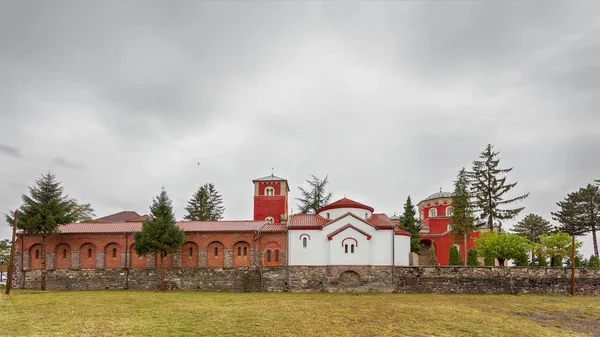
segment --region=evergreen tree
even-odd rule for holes
[[[166,191],[163,189],[158,197],[154,198],[150,210],[150,219],[143,221],[141,232],[134,233],[134,248],[139,255],[153,254],[160,256],[161,282],[160,289],[165,290],[164,277],[164,270],[163,261],[166,256],[182,246],[185,240],[184,232],[176,226],[175,218],[172,209],[171,201],[167,195]]]
[[[499,152],[493,152],[493,146],[489,143],[486,148],[479,156],[480,160],[473,161],[473,168],[469,175],[471,179],[471,192],[474,199],[474,205],[480,213],[481,219],[487,219],[488,226],[491,232],[494,228],[494,219],[498,222],[500,231],[502,220],[509,220],[515,218],[525,207],[510,209],[504,207],[515,202],[523,200],[528,197],[529,193],[512,198],[506,199],[506,193],[513,189],[518,183],[506,183],[506,177],[500,177],[512,171],[513,168],[504,169],[498,168],[499,164],[499,159],[497,159]]]
[[[471,235],[472,232],[476,230],[475,219],[472,212],[473,208],[470,200],[470,196],[468,190],[468,184],[467,173],[463,167],[459,172],[457,178],[454,184],[454,191],[452,199],[452,212],[450,224],[450,231],[454,238],[455,243],[462,241],[463,245],[463,249],[467,250],[467,240]]]
[[[415,207],[412,202],[409,195],[404,206],[404,212],[399,223],[399,228],[408,232],[412,235],[410,242],[411,242],[411,252],[419,253],[421,249],[420,240],[420,236],[421,224],[416,215]]]
[[[588,267],[591,268],[600,268],[600,262],[599,258],[595,255],[593,255],[589,258]]]
[[[458,246],[456,245],[452,245],[449,250],[449,265],[452,266],[458,266],[463,265],[463,261],[462,261]]]
[[[327,192],[328,176],[327,176],[322,180],[312,174],[312,180],[305,181],[309,184],[309,189],[306,189],[299,187],[302,197],[295,199],[299,201],[298,207],[300,208],[300,213],[316,213],[321,208],[329,204],[332,194],[331,192]]]
[[[528,214],[520,221],[513,227],[512,231],[516,234],[520,235],[526,238],[531,242],[540,242],[540,236],[544,234],[548,235],[552,232],[553,228],[550,224],[551,223],[540,216],[535,214]]]
[[[27,235],[38,235],[42,237],[41,268],[41,290],[45,290],[46,286],[46,238],[57,233],[60,225],[71,223],[80,220],[93,212],[89,204],[83,205],[78,205],[76,201],[63,194],[63,188],[52,173],[48,172],[35,181],[35,185],[29,188],[30,196],[24,194],[22,197],[23,204],[20,208],[19,220],[16,228],[23,230],[23,233]],[[7,221],[12,220],[13,212],[6,215]]]
[[[478,254],[477,250],[473,249],[468,250],[467,266],[479,266]]]
[[[594,250],[594,254],[599,258],[599,254],[596,231],[600,225],[600,186],[589,184],[587,186],[578,190],[575,194],[575,200],[577,204],[577,208],[580,222],[587,232],[592,232],[592,239]]]
[[[187,213],[184,217],[184,219],[192,221],[216,221],[223,218],[224,208],[222,205],[222,197],[218,192],[212,183],[207,183],[199,188],[193,195],[185,209]]]

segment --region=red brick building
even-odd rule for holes
[[[286,226],[289,188],[286,180],[272,175],[254,180],[254,219],[235,221],[178,221],[175,225],[184,230],[186,239],[181,249],[167,256],[164,262],[166,267],[189,268],[218,268],[260,266],[278,266],[285,265],[287,260],[287,230]],[[100,269],[123,268],[153,268],[158,265],[159,259],[152,254],[145,256],[138,256],[133,248],[134,241],[133,233],[141,230],[143,220],[148,218],[131,211],[125,211],[97,219],[97,223],[76,223],[59,226],[59,234],[46,239],[47,269]],[[41,237],[18,234],[19,249],[21,254],[23,270],[41,269]]]

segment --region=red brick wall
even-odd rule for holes
[[[224,245],[220,242],[216,241],[209,244],[207,250],[207,263],[208,267],[224,267]]]
[[[145,256],[138,255],[133,247],[135,246],[131,243],[129,253],[130,264],[130,268],[146,268],[147,266],[147,257]]]
[[[55,267],[57,269],[68,269],[72,267],[71,260],[71,250],[70,246],[64,243],[57,245],[55,251],[56,260]]]
[[[106,246],[104,250],[105,254],[105,268],[109,269],[110,268],[121,268],[121,255],[122,249],[120,245],[116,243],[111,243]]]
[[[281,222],[281,214],[287,214],[287,198],[284,196],[254,196],[254,220],[265,220],[268,216],[273,217],[275,222]]]
[[[233,266],[250,266],[250,258],[252,253],[251,251],[251,247],[248,243],[244,241],[240,241],[233,246]]]
[[[194,268],[198,268],[198,245],[193,242],[186,242],[182,247],[181,259],[182,267]]]
[[[97,250],[95,245],[91,243],[84,243],[80,248],[80,269],[96,269],[96,252]]]

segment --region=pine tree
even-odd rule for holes
[[[450,224],[450,232],[453,236],[455,242],[463,241],[463,249],[467,250],[467,240],[471,235],[472,232],[476,230],[475,219],[472,212],[473,208],[470,200],[470,196],[468,190],[468,186],[467,173],[463,167],[459,172],[456,180],[454,184],[454,191],[452,199],[452,214]]]
[[[516,234],[520,235],[527,238],[531,242],[540,242],[540,236],[544,234],[549,234],[553,231],[553,227],[551,226],[550,222],[546,220],[540,216],[535,214],[528,214],[519,222],[513,227],[512,231]]]
[[[589,258],[588,267],[591,268],[600,268],[600,262],[599,258],[595,255],[593,255]]]
[[[42,237],[41,268],[41,290],[45,290],[46,286],[46,241],[47,237],[58,233],[60,225],[71,223],[80,220],[89,214],[93,214],[93,209],[87,204],[82,206],[77,204],[76,200],[69,197],[63,194],[63,188],[52,173],[49,172],[44,174],[35,181],[35,185],[29,188],[30,197],[24,194],[22,197],[23,204],[20,208],[19,220],[17,226],[20,229],[27,235],[38,235]],[[7,220],[12,220],[13,213],[8,213],[11,215],[6,215]]]
[[[578,190],[575,194],[574,199],[577,205],[578,217],[580,223],[586,230],[586,232],[592,232],[592,239],[594,250],[594,254],[599,258],[599,254],[596,231],[600,225],[600,186],[589,184],[587,186]]]
[[[163,261],[166,256],[182,246],[185,240],[184,232],[176,226],[175,218],[172,209],[171,201],[167,195],[166,191],[163,189],[158,197],[154,198],[150,208],[151,214],[150,219],[143,221],[141,232],[134,233],[134,248],[139,255],[144,255],[152,253],[160,255],[161,282],[160,289],[165,290],[164,277],[164,268]]]
[[[463,265],[463,261],[462,261],[458,247],[459,246],[453,245],[452,245],[449,250],[449,265],[452,266],[458,266]]]
[[[299,201],[298,207],[300,208],[300,213],[316,213],[321,208],[329,204],[332,194],[331,192],[327,192],[326,188],[328,184],[328,175],[322,180],[312,174],[312,180],[305,181],[309,184],[309,189],[306,189],[299,187],[302,197],[295,199]]]
[[[467,266],[479,266],[478,254],[477,250],[473,249],[468,250]]]
[[[222,205],[222,197],[218,192],[212,183],[207,183],[199,188],[193,195],[185,209],[187,213],[184,217],[184,219],[192,221],[216,221],[223,218],[224,208]]]
[[[412,235],[410,242],[411,242],[411,252],[419,253],[421,249],[420,240],[420,236],[421,224],[416,215],[415,207],[412,202],[409,195],[404,206],[404,212],[399,223],[399,228],[408,232]]]
[[[525,207],[511,209],[503,208],[507,205],[523,200],[528,197],[529,193],[509,199],[505,199],[505,194],[515,187],[518,183],[506,183],[506,177],[500,177],[510,172],[513,168],[504,169],[498,168],[499,164],[499,159],[497,159],[499,152],[493,152],[493,146],[489,143],[486,148],[479,156],[480,160],[473,161],[473,168],[469,175],[471,179],[471,192],[474,199],[474,205],[480,213],[481,219],[487,219],[488,226],[491,232],[494,228],[494,220],[498,221],[499,231],[503,220],[509,220],[515,218]]]

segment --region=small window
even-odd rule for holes
[[[113,247],[112,254],[113,259],[116,258],[117,254],[117,250],[118,249],[114,248]]]
[[[345,247],[345,254],[348,254],[348,244],[346,244]]]
[[[354,244],[351,244],[351,254],[354,254]]]
[[[365,219],[368,219],[368,213],[365,213]]]
[[[274,194],[274,188],[272,187],[267,187],[265,190],[265,195],[269,196],[273,196]]]
[[[88,258],[89,260],[92,256],[92,249],[88,249]]]
[[[237,251],[237,255],[238,257],[241,256],[241,247],[238,247]]]
[[[66,259],[67,257],[67,250],[65,249],[63,249],[63,259]]]
[[[189,247],[189,257],[192,258],[193,258],[193,247]]]
[[[453,212],[453,210],[451,206],[448,206],[446,209],[446,216],[452,216]]]
[[[279,250],[275,250],[275,262],[279,262]]]
[[[307,248],[307,239],[305,236],[303,239],[303,248]]]
[[[36,260],[39,259],[39,249],[37,249],[36,248],[35,257]]]
[[[274,221],[273,217],[268,217],[264,220],[270,223],[273,223]]]
[[[243,250],[243,255],[246,256],[247,256],[247,247],[244,247]]]
[[[214,250],[214,255],[215,257],[219,256],[218,247],[215,247]]]
[[[271,262],[271,250],[267,250],[267,262]]]
[[[330,214],[328,211],[326,214],[327,219],[330,219]]]
[[[437,217],[437,210],[435,208],[431,208],[429,211],[429,217]]]

